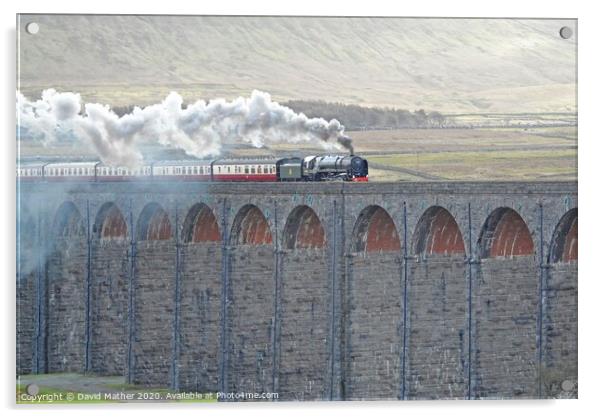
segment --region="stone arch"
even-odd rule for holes
[[[412,240],[412,253],[416,255],[421,254],[427,255],[436,254],[450,255],[453,254],[465,254],[465,248],[462,234],[458,225],[454,218],[449,211],[440,206],[432,206],[426,210],[420,219],[415,229]]]
[[[279,385],[278,390],[282,400],[309,400],[322,399],[328,384],[327,374],[329,354],[328,345],[328,315],[330,311],[329,272],[329,259],[327,255],[325,230],[316,212],[308,206],[300,205],[293,208],[286,219],[282,236],[282,247],[287,250],[280,254],[281,282],[279,295],[281,308],[280,325],[280,344]],[[304,331],[303,342],[299,338],[299,329]]]
[[[284,249],[303,249],[324,248],[326,244],[326,238],[323,226],[315,211],[308,206],[302,205],[295,208],[289,215],[285,225],[283,239]]]
[[[513,209],[506,207],[501,207],[493,211],[488,217],[482,229],[478,242],[481,258],[508,257],[531,255],[534,254],[534,243],[529,229],[522,217]]]
[[[220,241],[221,237],[219,227],[215,216],[210,207],[203,203],[196,203],[189,211],[184,222],[182,233],[182,240],[186,243],[213,242]]]
[[[261,210],[256,205],[246,204],[238,212],[234,219],[231,230],[230,243],[233,248],[227,254],[230,265],[230,284],[228,297],[229,301],[226,318],[229,323],[229,351],[236,354],[228,358],[228,391],[249,390],[259,392],[270,390],[274,370],[272,361],[275,357],[272,348],[275,286],[273,240],[269,224]]]
[[[167,213],[158,203],[153,202],[146,205],[140,215],[138,222],[137,235],[139,241],[147,241],[169,240],[172,236],[171,222]]]
[[[67,201],[62,204],[57,211],[54,220],[53,227],[54,237],[75,237],[84,236],[86,231],[85,230],[83,219],[79,211],[73,202]]]
[[[101,206],[96,218],[94,226],[94,232],[98,238],[104,241],[111,240],[121,240],[126,239],[128,232],[127,224],[121,211],[114,202],[107,202]]]
[[[127,238],[129,233],[125,217],[115,202],[110,201],[104,203],[97,212],[92,232],[98,241],[92,243],[90,273],[91,271],[89,308],[91,313],[90,318],[89,366],[91,372],[101,375],[115,375],[123,373],[126,366],[127,336],[127,325],[123,318],[127,318],[128,302],[128,267],[129,263]]]
[[[255,205],[249,204],[242,207],[237,214],[232,227],[231,236],[231,243],[237,245],[268,245],[272,243],[272,234],[268,222],[261,210]]]
[[[394,221],[385,209],[376,205],[371,205],[362,210],[355,224],[352,237],[352,252],[398,252],[401,248],[401,244]]]
[[[577,208],[573,208],[563,215],[555,229],[552,239],[550,250],[549,262],[553,263],[577,262],[578,257],[578,217]]]

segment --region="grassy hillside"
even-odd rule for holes
[[[576,39],[562,40],[557,33],[563,24],[575,28],[576,21],[530,20],[474,20],[367,18],[306,18],[98,16],[22,16],[19,30],[20,89],[33,98],[47,87],[81,92],[87,101],[99,101],[115,105],[146,104],[160,100],[171,90],[176,90],[189,99],[248,95],[253,88],[268,91],[278,100],[321,100],[371,106],[389,106],[413,110],[421,108],[456,113],[575,112],[575,83]],[[28,35],[23,28],[30,21],[38,21],[41,31],[36,35]]]

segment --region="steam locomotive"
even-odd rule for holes
[[[20,180],[71,181],[99,182],[103,181],[170,180],[227,182],[283,182],[306,181],[338,181],[368,182],[368,163],[366,159],[353,155],[327,155],[325,156],[315,156],[282,158],[240,159],[226,159],[206,161],[163,161],[150,163],[133,169],[110,166],[95,161],[81,162],[23,163],[18,165],[17,175]]]

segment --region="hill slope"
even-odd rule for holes
[[[253,88],[268,91],[278,100],[309,99],[413,109],[421,108],[453,112],[556,112],[575,111],[575,86],[576,41],[560,39],[558,29],[565,25],[575,28],[576,21],[530,20],[352,18],[161,17],[139,16],[21,16],[20,41],[20,89],[32,97],[38,96],[41,89],[51,87],[82,92],[85,100],[111,103],[115,105],[151,103],[161,99],[171,90],[176,90],[189,99],[248,95]],[[23,28],[30,21],[38,21],[41,31],[36,35],[28,35]]]

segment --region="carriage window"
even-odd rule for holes
[[[227,169],[228,171],[229,174],[231,171],[231,169],[229,165]]]
[[[252,166],[251,169],[251,174],[255,174],[255,166]]]
[[[247,166],[245,166],[245,173],[248,174],[249,172],[249,167]]]

